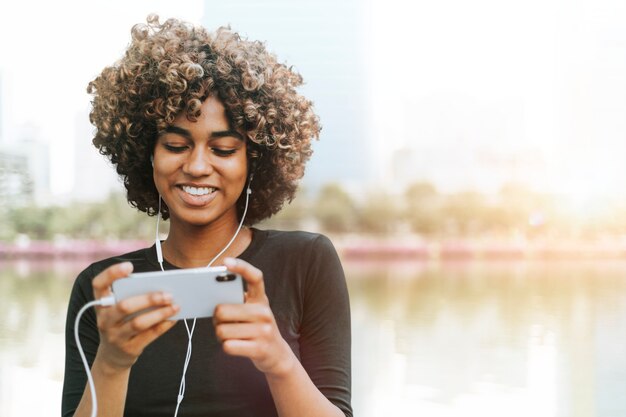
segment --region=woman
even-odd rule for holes
[[[285,201],[292,199],[311,152],[310,141],[318,136],[319,124],[311,103],[294,90],[302,83],[301,77],[268,53],[262,43],[244,40],[225,27],[213,34],[173,18],[161,24],[157,16],[150,16],[146,24],[133,26],[132,41],[122,59],[91,82],[87,90],[94,96],[90,119],[96,128],[93,144],[112,161],[125,184],[129,203],[145,213],[171,219],[168,238],[148,248],[92,264],[77,277],[70,299],[66,333],[66,364],[63,397],[63,416],[87,416],[92,407],[89,387],[73,336],[75,315],[88,302],[110,295],[111,282],[134,273],[221,264],[242,275],[247,285],[245,304],[217,306],[213,318],[198,319],[191,331],[187,322],[167,320],[179,310],[167,293],[153,293],[130,298],[108,307],[87,310],[80,323],[80,339],[91,367],[101,416],[242,416],[350,416],[350,325],[348,297],[342,268],[331,242],[322,235],[302,232],[263,231],[250,226],[278,212]],[[187,367],[185,361],[188,339],[194,349]]]

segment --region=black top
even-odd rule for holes
[[[239,257],[260,269],[264,273],[265,289],[281,335],[288,343],[319,390],[348,416],[352,416],[350,401],[351,393],[350,318],[348,294],[342,267],[332,243],[324,235],[302,232],[265,231],[253,229],[252,243]],[[193,351],[186,377],[185,397],[180,407],[179,416],[277,416],[276,410],[264,374],[257,370],[249,359],[225,354],[215,336],[211,318],[198,319],[193,338]],[[183,322],[179,321],[172,329],[146,347],[131,370],[124,416],[173,417],[187,348],[188,336]],[[91,283],[97,274],[114,263],[132,261],[135,272],[160,271],[154,246],[94,263],[80,273],[74,284],[69,304],[66,326],[66,357],[62,404],[63,417],[73,415],[85,388],[87,378],[74,340],[73,329],[75,318],[80,308],[94,298]],[[95,312],[90,308],[83,316],[79,327],[81,342],[89,363],[93,362],[99,343]],[[177,268],[165,261],[164,269]],[[107,408],[101,401],[98,407]]]

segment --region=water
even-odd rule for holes
[[[482,416],[610,417],[626,415],[626,262],[553,262],[534,262],[346,264],[352,307],[353,329],[353,403],[356,416]],[[22,263],[0,264],[0,415],[5,417],[58,415],[63,371],[65,308],[73,279],[84,263]]]
[[[576,416],[595,417],[626,416],[626,263],[531,263],[458,263],[350,268],[355,347],[354,364],[355,406],[362,416],[519,416]]]

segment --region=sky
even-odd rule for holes
[[[10,143],[19,138],[19,128],[25,124],[35,124],[42,141],[48,144],[50,149],[51,189],[53,195],[64,195],[72,191],[75,177],[80,177],[81,173],[75,171],[75,132],[76,118],[81,114],[88,127],[87,114],[90,99],[86,91],[86,86],[105,66],[110,65],[121,56],[130,39],[130,28],[136,23],[143,22],[150,11],[156,11],[165,16],[176,16],[198,23],[203,13],[203,1],[170,2],[161,0],[103,1],[76,2],[67,0],[49,2],[41,0],[28,1],[2,2],[0,8],[0,54],[3,58],[0,64],[0,73],[3,83],[3,96],[11,98],[2,103],[3,113],[3,140]],[[96,149],[82,146],[79,148],[97,155]],[[103,167],[105,162],[97,160]]]
[[[96,1],[84,2],[29,0],[0,5],[0,74],[4,98],[2,119],[4,143],[16,140],[20,125],[36,124],[42,140],[50,145],[52,194],[63,195],[76,187],[76,152],[89,152],[87,147],[75,147],[76,118],[86,116],[89,100],[84,87],[105,66],[119,58],[128,42],[130,27],[152,12],[210,25],[228,23],[245,34],[267,41],[268,46],[299,69],[307,82],[304,93],[313,98],[325,128],[307,175],[325,181],[333,179],[381,185],[393,190],[415,180],[428,180],[444,191],[467,189],[492,192],[508,181],[522,182],[537,190],[569,194],[584,204],[601,196],[626,196],[626,26],[626,3],[616,0],[532,0],[521,2],[494,0],[447,0],[433,1],[372,0],[339,2],[271,0],[218,2],[204,1]]]
[[[437,184],[444,186],[463,177],[467,186],[486,189],[493,188],[507,171],[510,178],[529,184],[536,189],[567,193],[584,200],[600,193],[625,195],[626,187],[626,45],[626,2],[612,0],[586,1],[532,0],[521,2],[495,0],[414,2],[410,14],[400,0],[374,2],[372,33],[385,35],[373,38],[373,49],[386,52],[374,64],[371,87],[374,91],[378,138],[387,130],[396,141],[381,143],[381,147],[408,148],[424,154],[420,169],[426,169]],[[388,123],[404,110],[404,124]],[[439,169],[430,169],[439,158],[450,161]],[[403,75],[385,78],[392,68]]]

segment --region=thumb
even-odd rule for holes
[[[124,262],[122,263],[114,264],[101,272],[93,279],[92,284],[94,295],[96,299],[109,295],[111,284],[116,280],[128,276],[133,270],[133,264],[130,262]]]
[[[224,263],[229,271],[240,274],[246,282],[247,286],[246,296],[245,298],[246,302],[255,303],[267,303],[267,298],[266,296],[262,271],[247,262],[240,259],[230,258],[225,258]]]

